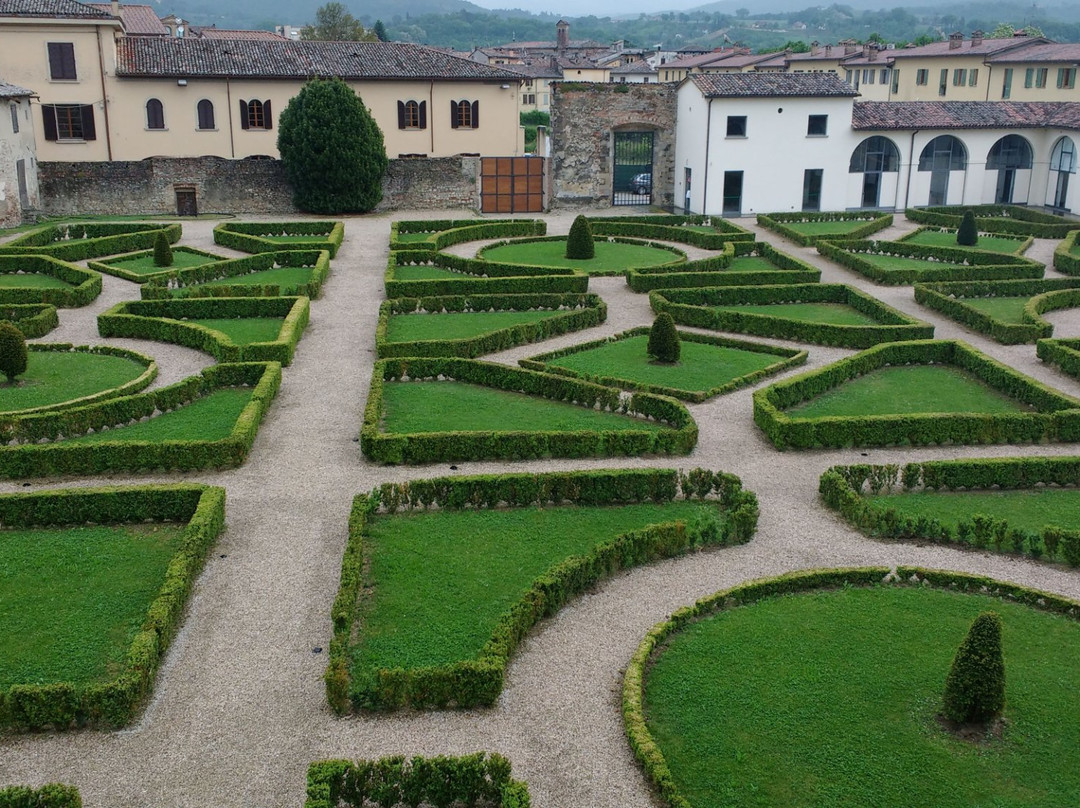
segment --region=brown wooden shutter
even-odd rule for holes
[[[479,128],[479,100],[472,102],[471,108],[472,112],[472,128]]]
[[[239,100],[240,114],[240,119],[241,127],[244,131],[250,128],[248,103],[243,100]]]
[[[270,131],[273,127],[272,109],[270,100],[266,100],[263,104],[264,118],[264,128]]]
[[[458,115],[458,103],[452,100],[450,101],[451,109],[451,127],[455,129],[459,128]]]
[[[397,101],[398,124],[399,129],[403,129],[406,127],[405,112],[405,103],[401,100]]]
[[[83,129],[83,139],[87,141],[96,140],[96,132],[94,114],[94,109],[92,105],[82,105],[81,110]]]
[[[58,140],[57,125],[55,107],[52,105],[42,105],[42,110],[45,138],[48,141],[54,141]]]
[[[419,112],[418,116],[420,129],[427,129],[426,106],[426,101],[421,101],[419,104]]]
[[[63,78],[63,60],[61,43],[47,43],[50,73],[50,78],[55,79]]]

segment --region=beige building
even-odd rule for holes
[[[0,104],[7,107],[6,113],[0,113],[0,227],[10,227],[22,224],[24,211],[39,207],[39,194],[37,177],[34,129],[31,114],[32,91],[0,81]]]

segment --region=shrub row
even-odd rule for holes
[[[0,274],[34,273],[50,276],[71,285],[71,287],[57,288],[15,287],[10,286],[0,287],[0,304],[21,304],[44,303],[60,307],[79,307],[87,305],[100,295],[102,287],[102,279],[99,274],[59,259],[44,255],[9,255],[0,253]]]
[[[521,236],[545,235],[547,231],[546,222],[539,220],[517,219],[467,219],[461,220],[397,221],[391,224],[390,250],[440,250],[453,245],[470,241]],[[399,233],[425,233],[430,234],[424,241],[409,241],[399,239]]]
[[[124,268],[118,264],[130,261],[153,256],[154,249],[136,251],[114,256],[101,260],[88,262],[88,267],[93,270],[139,284],[144,284],[157,277],[159,273],[138,273]],[[225,257],[187,246],[172,247],[172,253],[184,253],[209,258],[216,262],[228,260]],[[171,273],[176,271],[167,267],[161,267],[160,274]]]
[[[1077,242],[1080,237],[1080,229],[1071,230],[1055,250],[1053,260],[1053,265],[1056,269],[1064,274],[1074,276],[1080,275],[1080,247],[1077,246]]]
[[[976,205],[972,206],[945,206],[905,209],[905,217],[912,222],[958,229],[965,211],[970,209],[974,212],[979,230],[996,234],[1033,236],[1037,238],[1058,239],[1066,237],[1069,231],[1076,228],[1076,221],[1015,205]]]
[[[41,303],[42,304],[0,304],[0,320],[6,320],[15,324],[27,339],[41,338],[60,325],[57,309],[54,305]]]
[[[778,449],[795,448],[945,444],[1019,443],[1080,440],[1080,402],[1032,379],[958,341],[914,341],[880,345],[816,370],[754,392],[754,421]],[[1033,408],[1035,412],[995,413],[930,413],[804,418],[789,415],[782,411],[822,394],[850,380],[883,367],[907,364],[944,364],[964,369],[992,388]]]
[[[1035,608],[1075,618],[1080,603],[1047,593],[972,575],[912,567],[900,567],[893,573],[883,566],[870,568],[819,570],[791,573],[780,577],[755,581],[713,594],[675,612],[648,632],[632,658],[623,680],[622,711],[629,743],[650,782],[655,785],[666,805],[672,808],[691,808],[691,804],[678,787],[658,743],[649,732],[645,714],[644,695],[645,678],[653,660],[663,651],[669,638],[697,622],[723,611],[777,596],[850,586],[874,586],[880,584],[933,586],[983,594],[1019,602]]]
[[[684,405],[673,399],[640,392],[624,399],[616,389],[564,377],[467,359],[434,357],[385,359],[376,361],[360,436],[363,455],[374,462],[416,464],[448,460],[517,459],[552,457],[631,456],[658,453],[687,454],[697,442],[698,428]],[[669,425],[672,429],[611,431],[595,430],[563,431],[522,431],[458,432],[452,431],[411,434],[381,432],[383,382],[406,378],[413,380],[443,378],[536,396],[655,420]]]
[[[191,268],[172,270],[154,275],[141,289],[142,299],[162,299],[182,297],[261,297],[302,296],[314,299],[318,297],[330,270],[330,253],[325,250],[288,250],[275,252],[266,252]],[[282,267],[311,267],[309,281],[283,288],[279,284],[202,286],[208,283],[274,269]]]
[[[117,488],[77,489],[0,496],[0,524],[19,527],[94,523],[103,524],[151,521],[187,523],[176,552],[169,564],[164,581],[126,653],[120,671],[106,682],[95,684],[52,683],[44,684],[14,684],[0,691],[0,724],[22,730],[61,729],[86,725],[118,727],[129,723],[151,690],[157,668],[180,623],[189,593],[206,555],[225,523],[225,489],[191,484]]]
[[[479,294],[518,294],[574,292],[583,293],[587,291],[589,276],[579,269],[557,267],[545,268],[500,264],[455,256],[449,254],[419,250],[399,251],[390,251],[385,278],[385,290],[387,298]],[[432,266],[459,273],[461,277],[424,280],[398,280],[395,275],[397,268],[405,266]]]
[[[71,352],[119,357],[143,366],[144,370],[139,376],[117,387],[97,392],[74,400],[15,411],[8,411],[0,415],[0,424],[6,418],[65,409],[75,406],[83,406],[99,401],[130,395],[145,389],[157,378],[158,368],[154,359],[142,354],[108,345],[77,346],[67,343],[29,343],[27,347],[28,352],[55,353],[67,353]]]
[[[75,223],[46,226],[32,231],[0,246],[0,255],[33,255],[48,256],[65,261],[76,261],[152,248],[158,233],[163,230],[171,244],[180,240],[182,230],[179,224]]]
[[[657,289],[718,286],[777,285],[818,283],[822,271],[806,262],[777,250],[767,243],[746,241],[729,243],[725,247],[723,255],[729,258],[727,263],[720,264],[717,257],[690,261],[684,264],[667,268],[630,269],[627,274],[627,283],[634,292],[645,292]],[[744,270],[734,271],[730,269],[730,260],[737,256],[755,256],[764,258],[775,266],[776,270]]]
[[[192,298],[172,300],[150,300],[121,302],[98,316],[98,329],[102,337],[123,337],[168,342],[205,351],[221,362],[252,362],[273,361],[287,365],[291,362],[296,346],[309,320],[310,300],[305,297],[234,297],[230,298]],[[256,317],[285,317],[277,340],[237,345],[226,335],[205,326],[183,321],[189,318],[251,318]]]
[[[1033,244],[1034,236],[1025,236],[1013,234],[979,232],[977,236],[999,239],[1008,239],[1014,241],[1016,245],[1012,254],[1019,255],[1026,251]],[[921,234],[926,232],[945,233],[955,236],[957,233],[957,229],[929,226],[923,226],[903,235],[895,240],[899,243],[906,243],[915,239]],[[978,250],[978,245],[974,248]],[[973,249],[969,247],[965,249]]]
[[[300,220],[287,222],[228,222],[216,226],[213,231],[216,244],[250,253],[286,251],[291,249],[306,250],[328,250],[332,259],[336,255],[344,236],[344,224],[339,221],[321,221]],[[293,236],[311,236],[310,240],[282,242],[267,237],[282,235]]]
[[[281,379],[281,366],[276,363],[216,364],[176,384],[147,392],[65,410],[0,419],[0,441],[7,445],[0,445],[0,478],[17,478],[94,474],[117,471],[133,472],[164,469],[173,471],[237,467],[243,463],[253,443],[260,423],[277,392]],[[251,398],[226,438],[215,440],[108,441],[94,443],[71,443],[55,442],[97,431],[123,426],[178,408],[216,389],[243,386],[254,387]]]
[[[450,808],[455,805],[500,808],[530,808],[530,795],[526,784],[512,779],[510,761],[497,754],[477,753],[460,757],[389,757],[376,760],[331,760],[312,763],[308,770],[305,808],[365,808],[370,805],[439,808]]]
[[[0,808],[82,808],[83,803],[77,788],[62,784],[48,784],[38,788],[34,788],[19,786],[0,788]]]
[[[376,334],[376,349],[378,358],[396,356],[457,356],[470,358],[598,325],[606,320],[607,306],[596,294],[571,294],[493,295],[454,296],[392,299],[381,304]],[[528,311],[529,310],[550,310],[553,316],[535,322],[521,323],[468,338],[426,340],[403,342],[387,342],[386,334],[391,316],[440,316],[440,312]]]
[[[853,287],[836,284],[798,284],[792,285],[723,287],[659,290],[650,293],[650,304],[656,313],[669,312],[677,323],[688,326],[850,348],[865,348],[882,342],[928,338],[933,336],[933,325],[912,318]],[[795,302],[845,304],[879,322],[874,325],[843,325],[802,321],[779,316],[712,308],[720,306],[758,305]]]
[[[733,475],[696,468],[686,474],[669,469],[637,469],[449,477],[389,484],[355,499],[350,520],[350,536],[343,560],[340,588],[332,610],[334,633],[326,677],[328,700],[339,714],[357,708],[445,707],[452,704],[459,707],[492,705],[499,696],[509,658],[532,627],[544,617],[553,615],[570,599],[615,572],[705,545],[722,545],[748,542],[757,528],[758,499]],[[380,507],[387,513],[423,508],[477,508],[623,504],[638,502],[667,502],[680,498],[717,499],[724,516],[720,524],[694,525],[676,522],[648,526],[600,544],[587,555],[567,559],[545,572],[522,598],[508,610],[476,659],[433,668],[382,670],[368,688],[351,682],[348,668],[349,648],[363,586],[364,542],[369,522]]]
[[[597,237],[616,236],[677,242],[710,250],[721,250],[730,242],[752,242],[756,239],[753,233],[723,220],[699,216],[675,216],[671,217],[643,217],[589,218],[593,233]],[[716,232],[708,232],[692,229],[693,225],[710,225]],[[646,218],[663,220],[662,222],[641,220]],[[672,219],[684,221],[668,221]]]
[[[862,239],[893,224],[893,214],[877,214],[861,211],[849,212],[809,212],[758,214],[757,221],[759,225],[803,246],[811,246],[824,239]],[[840,222],[855,221],[866,221],[865,225],[849,230],[821,234],[809,235],[800,232],[787,225],[792,223],[811,222],[829,222],[832,221]]]
[[[885,285],[905,285],[917,282],[990,280],[1036,278],[1042,278],[1045,268],[1043,264],[1018,256],[966,249],[914,244],[896,241],[850,240],[822,240],[817,243],[818,252],[827,257],[877,283]],[[885,268],[868,259],[869,254],[926,260],[926,268]],[[944,262],[961,265],[935,267],[934,262]]]
[[[650,326],[640,326],[606,338],[579,344],[519,361],[520,365],[527,369],[584,379],[594,383],[668,396],[695,403],[750,385],[768,376],[805,363],[808,352],[690,332],[678,332],[679,339],[683,342],[691,342],[775,355],[778,360],[773,364],[704,391],[691,391],[623,379],[616,376],[605,376],[589,374],[551,364],[554,359],[599,347],[618,340],[647,335],[650,331]]]
[[[627,238],[610,235],[603,238],[597,237],[594,242],[599,243],[605,242],[627,244],[662,250],[672,254],[672,258],[653,266],[652,268],[668,267],[683,264],[688,260],[686,254],[668,244],[631,238]],[[566,236],[543,236],[541,237],[521,238],[496,242],[482,248],[478,251],[476,259],[466,259],[490,264],[484,256],[489,251],[512,244],[520,244],[568,241]],[[592,277],[617,276],[626,276],[628,269],[593,270],[587,272]],[[549,269],[535,265],[494,262],[497,267],[528,267],[535,271]]]
[[[642,215],[607,217],[588,217],[594,229],[598,224],[605,227],[609,224],[652,225],[687,228],[691,226],[703,226],[710,227],[722,236],[721,244],[731,242],[752,242],[756,239],[752,232],[730,221],[719,217],[694,214],[646,214]],[[711,238],[712,234],[700,233]]]
[[[1067,339],[1041,339],[1036,343],[1037,355],[1043,362],[1056,366],[1064,373],[1076,379],[1080,379],[1080,339],[1074,338]]]

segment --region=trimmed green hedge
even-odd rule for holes
[[[448,477],[385,484],[371,494],[356,496],[350,518],[349,539],[343,559],[340,588],[331,612],[334,630],[326,679],[329,703],[340,714],[363,707],[392,708],[412,707],[489,706],[495,703],[501,691],[508,660],[532,627],[545,617],[556,614],[569,600],[615,572],[708,545],[725,545],[749,542],[757,526],[758,504],[754,494],[744,490],[738,476],[696,468],[686,474],[670,469],[611,470]],[[350,695],[349,649],[364,585],[364,540],[369,522],[380,508],[386,513],[434,507],[447,508],[544,507],[552,505],[598,505],[672,501],[679,498],[718,498],[725,517],[722,529],[709,536],[681,522],[650,525],[598,545],[589,555],[566,559],[540,576],[518,602],[509,608],[485,646],[474,660],[431,668],[380,670],[371,692]]]
[[[816,244],[819,253],[877,283],[885,285],[908,285],[916,282],[993,280],[1035,278],[1042,278],[1045,270],[1044,264],[1023,257],[968,249],[912,244],[896,241],[849,240],[821,240]],[[863,254],[875,254],[927,260],[927,269],[906,268],[898,269],[884,268],[865,258]],[[935,260],[961,266],[934,267]]]
[[[917,302],[993,339],[999,343],[1008,345],[1034,342],[1052,334],[1053,326],[1037,315],[1052,309],[1040,307],[1047,305],[1056,308],[1057,298],[1045,299],[1047,293],[1080,288],[1080,279],[1034,279],[1010,281],[983,281],[925,284],[914,284],[914,295]],[[1029,295],[1034,298],[1025,307],[1021,323],[1004,322],[966,303],[964,299],[1003,297],[1020,297]],[[1028,305],[1032,306],[1029,314]]]
[[[1055,250],[1053,261],[1053,265],[1056,269],[1064,274],[1074,276],[1080,275],[1080,250],[1077,246],[1077,242],[1080,238],[1080,229],[1069,231],[1066,237]]]
[[[186,523],[179,546],[167,570],[165,580],[134,637],[119,671],[106,683],[77,685],[72,683],[17,684],[0,691],[0,725],[25,730],[60,729],[83,725],[118,727],[129,723],[152,689],[157,669],[182,619],[188,596],[206,555],[225,523],[225,489],[191,484],[88,489],[80,488],[0,496],[0,523],[13,527],[138,523],[148,520]]]
[[[556,267],[540,268],[483,261],[423,250],[390,251],[384,282],[387,298],[480,294],[586,293],[590,277],[580,269]],[[407,266],[432,266],[458,273],[461,277],[424,280],[402,280],[395,277],[396,268]]]
[[[249,253],[278,252],[292,249],[303,250],[327,250],[331,258],[335,257],[344,237],[344,223],[339,221],[324,221],[298,220],[287,222],[228,222],[216,226],[213,231],[215,243]],[[312,236],[308,239],[286,242],[280,242],[266,237],[279,235],[298,236]]]
[[[1043,362],[1056,366],[1064,373],[1076,379],[1080,379],[1080,338],[1060,338],[1058,339],[1041,339],[1036,343],[1037,355]]]
[[[862,239],[893,224],[893,214],[878,214],[861,211],[843,212],[786,212],[757,215],[757,224],[803,246],[812,246],[824,239]],[[866,220],[866,225],[850,230],[812,235],[804,234],[788,226],[788,223],[844,221],[861,221]]]
[[[456,356],[470,358],[524,344],[536,342],[558,335],[595,326],[605,321],[608,307],[596,294],[570,294],[497,295],[472,295],[391,299],[381,304],[376,332],[376,349],[378,358],[397,356]],[[523,323],[468,338],[391,342],[386,341],[386,332],[392,315],[412,315],[418,312],[437,312],[432,314],[415,314],[415,316],[440,316],[438,312],[485,312],[493,311],[551,310],[553,316],[536,322]]]
[[[721,218],[698,215],[644,215],[620,217],[588,217],[594,236],[618,236],[679,242],[709,250],[721,250],[728,242],[755,242],[755,236],[752,232]],[[705,232],[691,228],[695,226],[709,226],[715,232]]]
[[[78,789],[72,786],[55,783],[45,785],[39,788],[32,788],[20,786],[13,786],[0,789],[0,808],[82,808],[83,804]]]
[[[182,471],[210,468],[232,468],[242,465],[253,443],[260,424],[278,390],[281,379],[281,366],[277,363],[218,364],[173,385],[138,394],[58,411],[0,418],[0,478],[19,478],[165,470]],[[191,440],[102,442],[83,444],[56,442],[103,429],[127,425],[182,406],[218,388],[253,387],[251,399],[242,411],[228,437],[218,440]]]
[[[743,241],[726,244],[722,255],[696,260],[670,267],[630,269],[627,274],[627,283],[634,292],[644,292],[659,289],[718,286],[776,285],[818,283],[822,271],[799,259],[779,251],[766,242]],[[764,258],[775,266],[776,270],[729,270],[732,259],[740,256],[756,256]]]
[[[0,246],[0,255],[26,255],[49,256],[60,260],[73,262],[108,255],[151,249],[160,231],[164,231],[170,243],[176,243],[181,237],[182,229],[180,224],[70,223],[45,226],[29,232]]]
[[[388,757],[377,760],[330,760],[312,763],[308,770],[305,808],[362,808],[372,805],[418,808],[422,806],[489,806],[493,808],[530,808],[530,796],[526,783],[512,779],[510,761],[497,754],[477,753],[460,757]]]
[[[629,743],[647,778],[657,789],[664,803],[671,808],[693,808],[678,787],[658,743],[648,729],[644,706],[644,682],[655,655],[662,652],[669,638],[700,620],[710,617],[720,612],[773,597],[828,588],[887,585],[907,586],[917,585],[947,588],[954,591],[975,592],[1018,602],[1041,610],[1075,619],[1080,603],[1048,593],[973,575],[913,567],[899,567],[893,572],[884,567],[812,570],[754,581],[715,593],[673,613],[670,618],[654,626],[645,637],[632,658],[623,680],[622,711]]]
[[[93,270],[139,284],[144,284],[161,275],[173,273],[178,270],[170,267],[161,267],[160,272],[150,273],[138,273],[125,269],[116,264],[141,258],[153,256],[154,249],[136,251],[110,257],[104,260],[88,262],[88,267]],[[205,257],[213,259],[214,263],[227,260],[225,257],[187,246],[172,247],[172,253],[183,253]]]
[[[1016,205],[965,205],[961,206],[943,206],[905,209],[905,215],[908,220],[918,223],[958,229],[965,211],[971,209],[974,213],[979,231],[999,234],[1033,236],[1037,238],[1058,239],[1066,237],[1069,231],[1076,228],[1076,221]]]
[[[1080,401],[1062,394],[981,353],[963,342],[941,340],[904,342],[879,345],[815,371],[773,384],[754,393],[754,421],[778,449],[796,448],[946,444],[1025,443],[1080,440]],[[1033,407],[1034,412],[998,413],[932,413],[804,418],[789,415],[783,411],[867,373],[884,367],[908,364],[944,364],[964,369],[995,390]]]
[[[549,272],[551,268],[534,265],[503,262],[492,262],[483,257],[489,251],[512,244],[567,241],[567,236],[541,236],[537,237],[509,239],[486,245],[478,251],[476,259],[468,259],[486,266],[495,266],[501,268],[530,268],[534,271],[543,270]],[[676,248],[664,243],[609,235],[602,238],[598,237],[594,241],[603,241],[647,247],[668,252],[673,255],[673,259],[648,268],[652,269],[675,266],[687,263],[687,255]],[[611,269],[609,270],[591,270],[587,273],[593,277],[611,277],[626,276],[628,269]]]
[[[647,393],[636,393],[625,400],[617,389],[568,378],[469,359],[434,357],[383,359],[375,362],[361,433],[361,450],[365,457],[376,462],[394,464],[418,464],[440,461],[560,457],[627,456],[662,453],[687,454],[697,443],[698,427],[683,404],[676,400]],[[656,420],[671,426],[670,430],[624,430],[441,432],[402,434],[380,432],[383,383],[405,377],[414,380],[440,377],[605,410]]]
[[[761,379],[805,363],[808,352],[690,332],[678,332],[680,341],[699,343],[775,355],[779,358],[773,365],[734,379],[703,392],[694,392],[622,379],[618,377],[587,374],[571,369],[550,364],[552,359],[589,350],[618,340],[646,335],[650,332],[650,326],[639,326],[609,337],[575,345],[533,357],[519,360],[519,365],[527,369],[584,379],[593,383],[669,396],[694,403],[699,403],[708,399],[755,383]]]
[[[119,357],[142,365],[145,369],[139,376],[115,388],[104,390],[73,400],[15,411],[0,413],[0,420],[37,413],[53,411],[88,405],[98,401],[132,395],[147,388],[157,377],[158,369],[156,362],[153,358],[136,352],[107,345],[77,346],[67,343],[30,343],[26,345],[28,352],[42,352],[65,353],[72,352]]]
[[[53,304],[37,303],[39,304],[0,304],[0,320],[6,320],[13,323],[23,334],[28,339],[41,338],[60,325],[57,309]]]
[[[306,297],[231,297],[130,301],[122,302],[98,316],[98,328],[102,338],[123,337],[168,342],[205,351],[221,362],[255,362],[272,361],[287,365],[291,362],[296,346],[309,320],[310,300]],[[185,320],[192,318],[251,318],[256,317],[285,317],[278,339],[272,341],[237,345],[225,334]]]
[[[98,273],[47,255],[11,255],[0,253],[0,274],[33,273],[51,276],[72,286],[68,288],[0,287],[0,304],[21,304],[44,303],[60,307],[79,307],[87,305],[100,295],[102,288],[102,278]]]
[[[937,544],[953,544],[1053,561],[1062,560],[1074,567],[1080,566],[1080,530],[1062,528],[1047,524],[1037,534],[1013,527],[1006,520],[977,514],[953,527],[927,517],[903,517],[894,509],[868,503],[862,492],[878,494],[900,488],[904,490],[1024,490],[1046,485],[1075,487],[1080,484],[1080,457],[1052,457],[1048,458],[1019,458],[936,461],[898,465],[867,465],[835,466],[823,473],[819,483],[819,494],[826,505],[839,513],[855,527],[872,536],[891,539],[925,541]]]
[[[519,236],[541,236],[547,233],[547,223],[541,220],[515,219],[467,219],[463,220],[405,220],[392,223],[390,237],[390,250],[441,250],[449,246],[470,241]],[[400,240],[399,233],[429,233],[429,237],[422,241]]]
[[[1020,255],[1032,245],[1035,237],[1014,234],[979,232],[977,236],[1012,240],[1016,242],[1016,247],[1011,254]],[[956,229],[934,226],[922,226],[897,238],[895,242],[902,243],[909,242],[915,239],[921,234],[927,232],[956,234]],[[967,247],[964,249],[980,249],[976,247]]]
[[[687,326],[850,348],[864,348],[883,342],[932,338],[933,325],[915,319],[853,287],[837,284],[798,284],[769,286],[742,286],[660,290],[650,292],[650,304],[656,313],[668,311],[677,323]],[[842,325],[801,321],[773,315],[712,309],[716,306],[757,305],[792,302],[845,304],[880,323],[876,325]]]
[[[330,270],[330,253],[325,250],[288,250],[275,252],[266,252],[191,268],[171,270],[154,275],[141,288],[142,300],[198,297],[259,297],[302,296],[314,299],[318,297]],[[282,267],[310,267],[312,271],[308,281],[283,288],[278,284],[248,285],[227,285],[203,286],[208,283],[274,269]]]

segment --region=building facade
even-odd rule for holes
[[[40,203],[34,130],[31,108],[32,91],[17,86],[0,82],[0,105],[6,106],[6,112],[0,114],[0,227],[9,227],[22,224],[25,211],[40,208]]]

